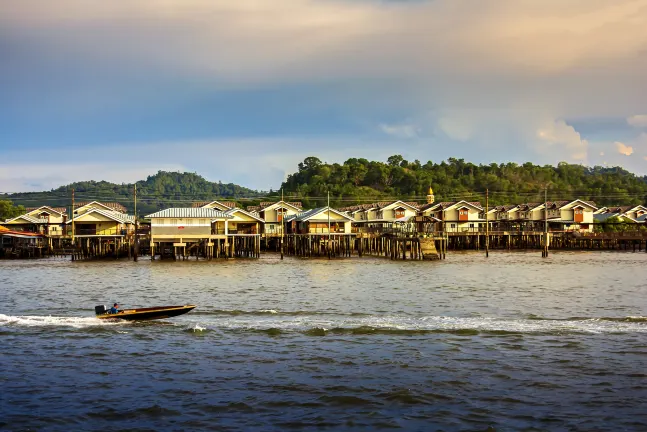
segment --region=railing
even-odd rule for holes
[[[113,236],[117,235],[122,236],[128,235],[129,231],[125,229],[112,228],[110,229],[99,229],[101,230],[93,229],[75,229],[74,232],[75,235],[88,235],[103,236]],[[68,230],[66,235],[71,236],[72,234],[72,230]]]
[[[609,239],[614,238],[647,238],[647,231],[627,231],[623,232],[607,232],[593,233],[585,232],[579,233],[581,237],[592,238],[605,238]]]

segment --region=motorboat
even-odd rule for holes
[[[111,314],[105,305],[95,306],[95,313],[97,318],[102,319],[140,320],[148,320],[169,318],[185,314],[196,308],[196,305],[166,306],[159,306],[155,307],[119,310],[117,314]]]

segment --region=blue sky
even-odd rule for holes
[[[188,0],[94,1],[60,0],[56,2],[28,0],[2,3],[0,11],[0,191],[44,190],[77,180],[135,181],[161,169],[195,171],[214,181],[232,182],[258,189],[276,188],[304,157],[315,155],[328,162],[341,162],[352,156],[383,160],[396,152],[410,159],[441,161],[453,156],[479,163],[515,161],[554,164],[561,161],[591,165],[620,165],[639,174],[647,173],[647,18],[647,0],[486,0],[382,1],[322,0],[226,1]]]

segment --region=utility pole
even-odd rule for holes
[[[542,255],[542,257],[547,257],[548,255],[548,221],[547,214],[548,210],[547,201],[547,191],[548,185],[545,186],[544,218],[544,249]]]
[[[489,257],[489,189],[486,189],[486,214],[485,212],[486,220],[486,235],[485,242],[486,258]]]
[[[282,207],[281,207],[284,203],[283,189],[281,189],[281,203],[278,210],[280,212],[281,218],[281,228],[280,249],[280,259],[283,260],[284,256],[284,246],[285,224],[285,212],[284,212]]]
[[[331,256],[331,234],[330,213],[330,194],[328,190],[327,199],[327,205],[328,225],[328,257],[330,260]]]
[[[137,186],[135,182],[134,189],[134,213],[135,221],[134,244],[133,246],[134,250],[134,261],[137,262],[138,260],[138,251],[139,247],[138,234],[138,228],[137,205]]]
[[[75,191],[76,190],[72,189],[72,199],[71,218],[72,218],[71,222],[72,232],[71,236],[72,240],[72,246],[73,250],[72,255],[72,260],[74,261],[76,247],[75,246],[75,229],[74,220],[75,198]]]

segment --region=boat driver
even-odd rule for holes
[[[118,309],[119,305],[118,303],[114,303],[113,307],[111,308],[109,313],[112,314],[116,314],[120,311]]]

